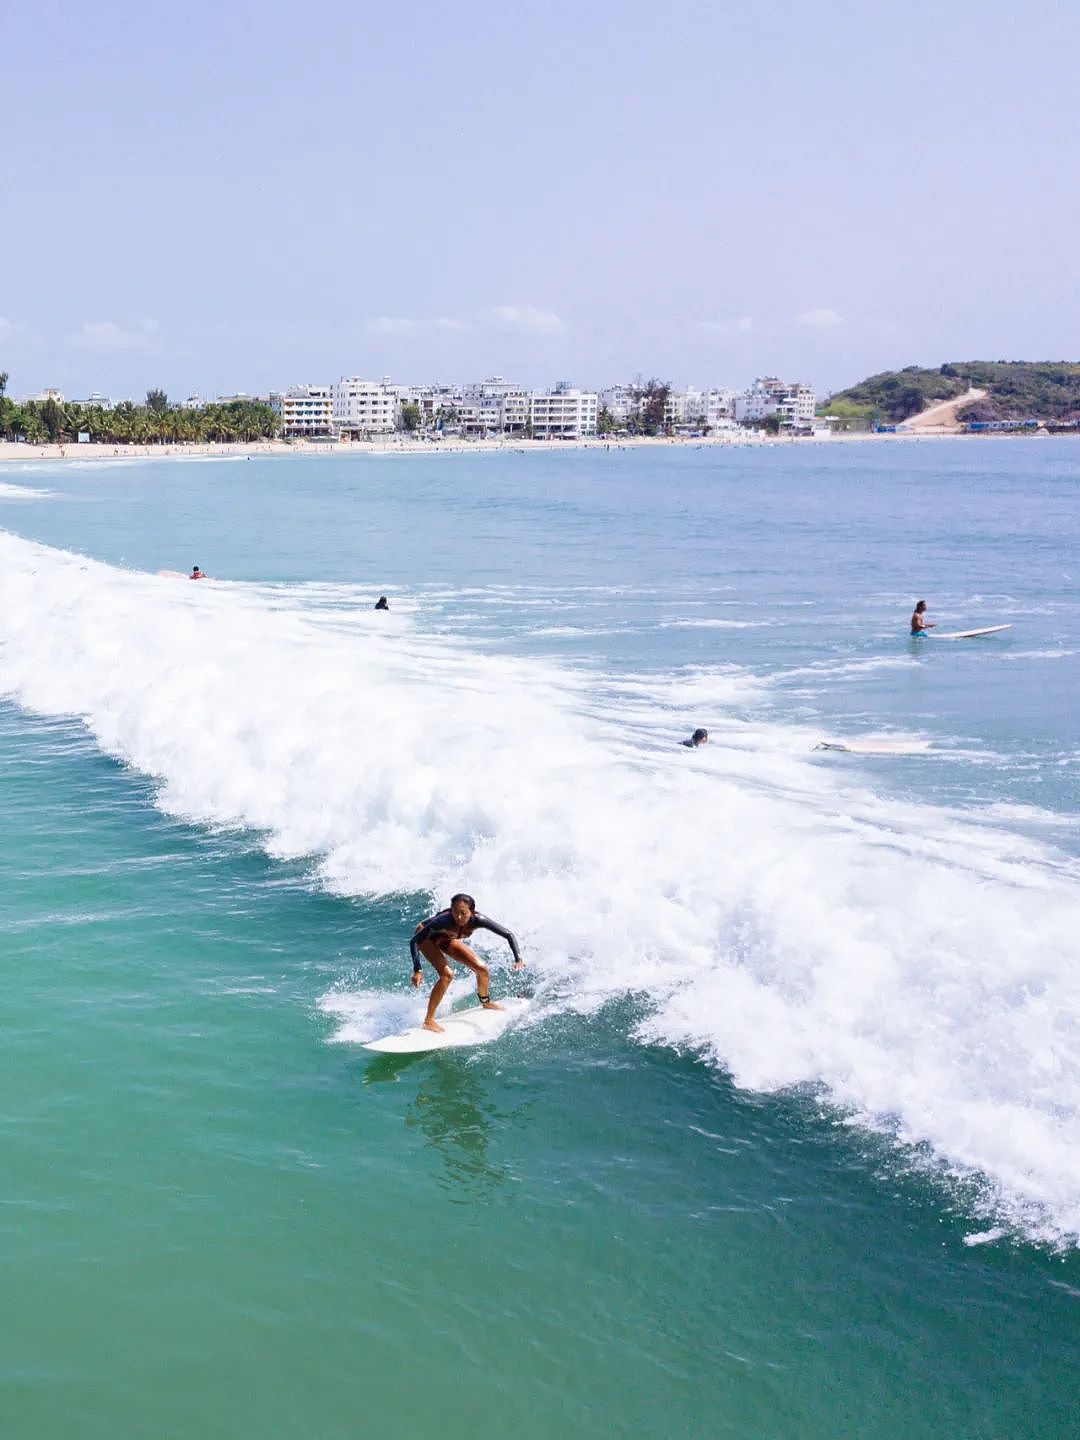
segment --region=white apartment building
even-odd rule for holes
[[[749,389],[735,399],[735,417],[738,422],[755,423],[775,414],[784,428],[812,428],[815,416],[816,402],[812,387],[804,383],[783,381],[775,377],[757,378]]]
[[[598,392],[599,407],[608,411],[617,425],[624,425],[640,408],[640,404],[632,392],[632,386],[625,384],[619,384]]]
[[[332,388],[328,385],[303,385],[292,387],[284,392],[270,394],[270,405],[281,419],[281,432],[283,436],[302,437],[330,436],[334,429]]]
[[[530,419],[533,435],[537,438],[563,438],[574,439],[597,432],[598,396],[595,392],[585,392],[570,386],[568,382],[559,382],[551,392],[532,392],[530,399]]]
[[[402,394],[402,403],[409,403],[417,405],[421,413],[421,425],[426,428],[434,427],[440,411],[447,413],[451,411],[459,414],[463,401],[463,394],[460,386],[438,383],[410,388]]]
[[[700,393],[692,389],[682,392],[671,391],[664,403],[663,423],[665,427],[677,427],[696,422],[696,412],[697,398]]]
[[[679,397],[680,409],[679,422],[686,425],[710,430],[730,425],[734,422],[734,406],[737,392],[729,389],[713,388],[702,390],[690,387]]]
[[[530,407],[530,394],[524,388],[499,376],[465,386],[462,398],[462,423],[467,433],[523,433],[529,423]]]
[[[377,382],[354,377],[342,377],[332,388],[332,423],[335,430],[349,438],[362,438],[367,435],[389,433],[397,427],[401,406],[401,390],[391,385],[387,376]]]
[[[735,424],[735,410],[736,392],[729,388],[710,388],[703,392],[704,407],[703,422],[710,429],[723,428]]]

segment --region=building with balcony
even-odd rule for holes
[[[397,427],[400,415],[402,390],[390,384],[387,376],[377,382],[354,377],[343,377],[331,387],[333,428],[343,437],[360,439],[371,435],[390,433]]]
[[[733,424],[736,392],[730,389],[712,388],[701,390],[690,387],[679,396],[679,418],[677,422],[689,427],[712,430]]]
[[[735,402],[735,418],[740,423],[757,424],[770,416],[777,416],[781,427],[787,429],[812,429],[815,417],[816,403],[813,387],[803,383],[783,381],[775,377],[764,377],[756,380]]]
[[[304,438],[327,437],[333,434],[334,426],[332,388],[328,385],[304,385],[292,387],[284,392],[270,394],[270,405],[281,419],[281,436]]]
[[[530,409],[530,393],[524,388],[499,376],[467,385],[463,390],[461,414],[464,433],[524,434],[529,423]]]
[[[529,398],[529,418],[533,435],[537,438],[555,438],[574,439],[597,433],[598,395],[594,392],[587,392],[571,387],[568,382],[559,382],[551,392],[532,392]]]
[[[623,426],[640,411],[640,403],[634,392],[634,387],[627,384],[619,384],[601,391],[598,396],[599,408],[607,410],[616,425]]]

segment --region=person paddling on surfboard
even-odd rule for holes
[[[412,984],[418,988],[422,982],[421,955],[433,966],[439,977],[431,991],[423,1028],[439,1033],[444,1028],[435,1021],[435,1014],[454,977],[449,960],[456,959],[474,972],[477,980],[477,997],[485,1009],[499,1010],[503,1008],[490,998],[490,973],[487,965],[464,941],[478,929],[488,930],[506,940],[512,951],[515,970],[524,966],[516,939],[510,931],[493,920],[478,913],[472,896],[461,893],[452,897],[449,907],[418,925],[410,942],[410,951],[413,965]]]
[[[929,622],[926,618],[927,602],[921,599],[916,605],[911,618],[911,637],[922,636],[925,630],[936,627],[936,622]]]
[[[199,566],[195,565],[189,578],[193,580],[200,580],[206,577],[204,572],[202,572]]]

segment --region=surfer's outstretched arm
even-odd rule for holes
[[[487,930],[506,940],[509,945],[514,958],[514,968],[521,968],[524,964],[516,938],[510,930],[491,919],[477,913],[472,917],[475,928]]]
[[[412,963],[412,968],[414,976],[422,973],[422,962],[419,949],[419,942],[425,927],[421,925],[416,930],[410,941],[410,952]]]
[[[423,944],[440,932],[455,930],[449,910],[444,910],[417,925],[410,941],[410,951],[414,975],[422,971]]]

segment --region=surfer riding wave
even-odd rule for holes
[[[455,959],[473,971],[477,980],[477,998],[486,1009],[502,1009],[490,996],[490,973],[487,965],[464,941],[478,929],[488,930],[506,940],[512,951],[515,970],[524,966],[516,938],[507,928],[476,911],[476,901],[469,894],[459,893],[452,897],[449,907],[419,924],[409,944],[413,965],[412,984],[418,988],[422,982],[422,955],[439,974],[430,995],[423,1028],[440,1033],[443,1027],[436,1022],[435,1014],[454,977],[449,958]]]

